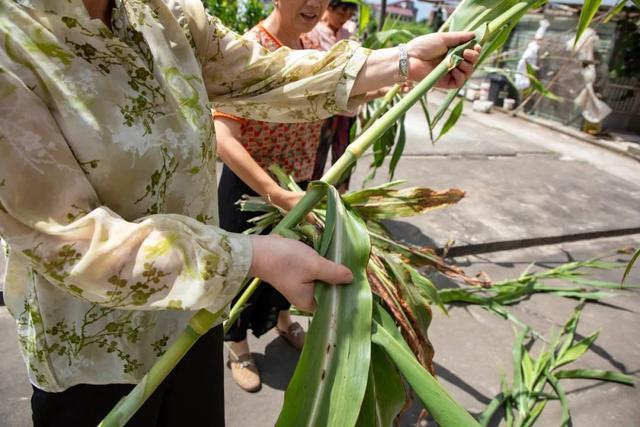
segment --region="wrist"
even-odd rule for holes
[[[263,275],[264,265],[268,265],[269,261],[264,258],[269,255],[268,246],[268,242],[265,241],[270,236],[251,235],[250,237],[252,249],[252,255],[251,264],[248,273],[248,277],[262,277]]]
[[[269,203],[273,204],[275,201],[280,199],[283,191],[285,190],[281,187],[274,183],[274,184],[267,187],[262,195],[262,198]]]

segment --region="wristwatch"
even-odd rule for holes
[[[399,75],[402,82],[406,82],[408,79],[409,66],[408,65],[408,56],[406,46],[407,45],[403,43],[398,45],[399,57]]]

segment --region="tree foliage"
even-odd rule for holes
[[[220,19],[225,25],[237,33],[242,34],[267,17],[270,11],[264,7],[263,3],[258,0],[245,0],[242,4],[237,0],[204,0],[204,3],[209,12]]]

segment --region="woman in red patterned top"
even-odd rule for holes
[[[313,173],[322,124],[323,120],[307,123],[273,123],[243,119],[219,113],[214,113],[219,153],[225,164],[218,190],[220,226],[227,231],[240,232],[252,227],[248,220],[254,215],[241,211],[235,203],[244,194],[259,195],[288,211],[300,199],[300,194],[282,189],[266,171],[273,164],[279,165],[287,173],[293,176],[301,187],[305,188]],[[247,340],[247,330],[251,329],[257,338],[275,326],[277,330],[291,345],[300,350],[304,341],[304,331],[298,323],[292,322],[288,310],[291,304],[274,288],[263,283],[252,297],[247,307],[225,337],[226,341],[231,341],[228,364],[235,382],[246,391],[258,391],[261,386],[260,376],[250,352]],[[318,49],[319,45],[310,38],[302,35],[314,28],[328,5],[328,0],[279,0],[274,3],[274,11],[262,22],[247,32],[245,36],[257,41],[267,49],[273,51],[283,46],[293,49]]]
[[[301,194],[281,189],[265,169],[274,164],[281,166],[304,189],[312,177],[322,121],[310,123],[280,124],[245,120],[217,113],[215,121],[219,154],[225,164],[218,190],[220,226],[228,231],[241,232],[252,226],[248,221],[253,215],[240,211],[235,203],[243,194],[258,195],[289,211],[300,199]],[[247,329],[252,329],[254,335],[259,336],[275,326],[280,334],[293,346],[300,349],[304,341],[304,333],[299,324],[292,322],[288,312],[289,302],[273,288],[263,284],[253,295],[248,306],[226,336],[230,342],[229,363],[234,381],[246,391],[258,391],[261,386],[260,376],[250,352],[246,337]],[[271,51],[283,46],[294,50],[320,47],[304,34],[312,30],[327,7],[329,0],[274,0],[275,10],[261,23],[247,33],[247,37],[252,38]],[[375,56],[374,66],[358,72],[359,81],[380,82],[378,68],[393,73],[396,82],[423,78],[434,66],[431,61],[440,61],[449,48],[471,39],[473,33],[448,33],[425,36],[407,44],[411,53],[408,57],[405,50],[405,68],[401,75],[398,65],[399,50],[393,48]],[[440,87],[449,88],[461,86],[471,73],[479,50],[479,46],[474,50],[465,50],[465,61],[439,82]],[[384,93],[377,91],[363,94],[354,104]],[[370,91],[380,87],[370,83]]]

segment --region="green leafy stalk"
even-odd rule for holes
[[[329,194],[325,231],[318,250],[321,254],[334,261],[350,268],[354,275],[354,281],[348,286],[331,286],[323,284],[316,286],[317,309],[314,315],[299,362],[285,394],[284,404],[276,425],[281,426],[348,426],[355,425],[364,396],[369,374],[370,350],[370,333],[372,310],[372,296],[366,276],[366,267],[369,259],[370,243],[365,225],[353,212],[345,207],[335,187],[328,187]],[[327,187],[314,182],[312,186]]]
[[[461,116],[462,114],[464,104],[464,100],[460,99],[454,107],[451,112],[447,120],[444,124],[440,132],[436,138],[434,142],[435,143],[453,128]]]
[[[602,0],[585,0],[583,5],[579,19],[575,38],[574,43],[574,49],[577,44],[580,38],[584,32],[588,27],[593,19],[599,8]]]
[[[619,0],[615,7],[611,8],[610,10],[605,17],[603,21],[603,23],[607,23],[613,18],[621,12],[624,8],[628,0]]]
[[[631,271],[634,265],[640,256],[640,248],[638,248],[634,254],[632,256],[627,266],[626,267],[621,280],[621,286],[625,281],[627,277]]]
[[[374,304],[374,322],[372,326],[372,341],[383,349],[393,361],[425,407],[438,424],[444,426],[478,426],[477,421],[447,393],[434,377],[427,372],[417,361],[395,326],[395,322],[385,310],[377,304]]]
[[[261,280],[258,278],[253,278],[243,293],[230,310],[229,317],[224,323],[224,333],[228,332],[231,327],[237,320],[244,308],[248,302],[250,297],[260,284]]]
[[[393,425],[395,419],[401,412],[405,402],[406,392],[401,378],[396,367],[384,351],[376,345],[371,347],[371,363],[368,382],[364,400],[356,426],[361,427],[389,427]]]
[[[200,310],[190,321],[185,330],[158,360],[149,371],[128,395],[122,399],[118,403],[100,423],[98,427],[107,427],[124,426],[136,412],[151,395],[200,337],[206,333],[212,327],[223,312],[212,313],[206,310]]]
[[[486,39],[476,66],[480,65],[493,53],[502,47],[507,40],[509,35],[519,20],[529,8],[535,6],[536,0],[529,0],[525,2],[517,2],[513,0],[465,0],[458,7],[439,31],[477,31],[486,22],[493,17],[499,16],[491,22]],[[430,135],[433,135],[434,129],[455,99],[461,89],[451,89],[434,114],[428,120]],[[452,111],[445,125],[437,138],[431,138],[433,144],[453,127],[461,115],[463,107],[462,100]],[[501,19],[505,11],[513,14],[507,19]]]
[[[619,263],[611,264],[596,260],[570,262],[545,271],[533,273],[526,271],[517,279],[504,281],[480,287],[464,285],[458,288],[440,289],[438,293],[441,302],[447,304],[471,304],[480,305],[492,312],[513,321],[520,326],[523,325],[503,307],[517,303],[536,293],[544,293],[562,297],[595,300],[615,296],[617,293],[600,290],[601,289],[620,289],[620,285],[616,283],[591,279],[587,279],[583,277],[585,269],[608,269],[619,268]],[[546,285],[544,282],[549,280],[561,280],[579,285],[576,287],[571,287],[560,285]],[[634,289],[631,285],[623,289]]]
[[[564,370],[556,371],[555,374],[558,379],[588,379],[619,383],[624,385],[631,386],[635,384],[632,376],[604,370],[588,369],[576,369],[574,370]]]
[[[397,84],[391,88],[383,98],[381,103],[372,115],[367,121],[362,131],[367,130],[382,114],[386,110],[393,99],[399,92],[401,85]]]
[[[345,153],[327,172],[322,178],[324,183],[335,184],[348,171],[369,147],[411,107],[449,71],[462,62],[462,51],[484,41],[487,37],[499,30],[502,26],[516,18],[529,7],[529,2],[519,2],[506,12],[500,15],[479,32],[476,39],[452,49],[441,63],[436,66],[428,76],[370,127],[348,147]],[[109,413],[103,422],[109,426],[122,426],[140,407],[188,350],[198,337],[213,327],[221,314],[200,310],[192,319],[191,324],[196,326],[196,335],[187,328],[165,354],[175,355],[175,361],[161,357],[135,389]],[[298,224],[325,196],[325,189],[320,186],[315,186],[308,190],[299,202],[274,229],[273,233],[284,233]],[[246,290],[243,295],[249,298],[255,287]],[[153,381],[148,380],[153,371]]]
[[[576,361],[592,346],[598,335],[597,331],[575,343],[576,330],[584,305],[583,300],[566,321],[560,334],[551,344],[549,349],[542,348],[537,358],[532,358],[525,347],[524,342],[529,332],[528,328],[522,329],[517,335],[513,348],[513,362],[514,372],[512,388],[509,388],[503,378],[500,391],[487,407],[479,419],[483,426],[489,425],[501,406],[504,410],[506,425],[514,425],[520,427],[533,425],[539,417],[549,400],[558,400],[561,406],[561,418],[559,426],[571,426],[571,416],[568,400],[561,383],[563,379],[587,379],[614,382],[630,386],[634,385],[633,377],[625,374],[610,371],[586,369],[564,370],[558,369],[563,365]]]

